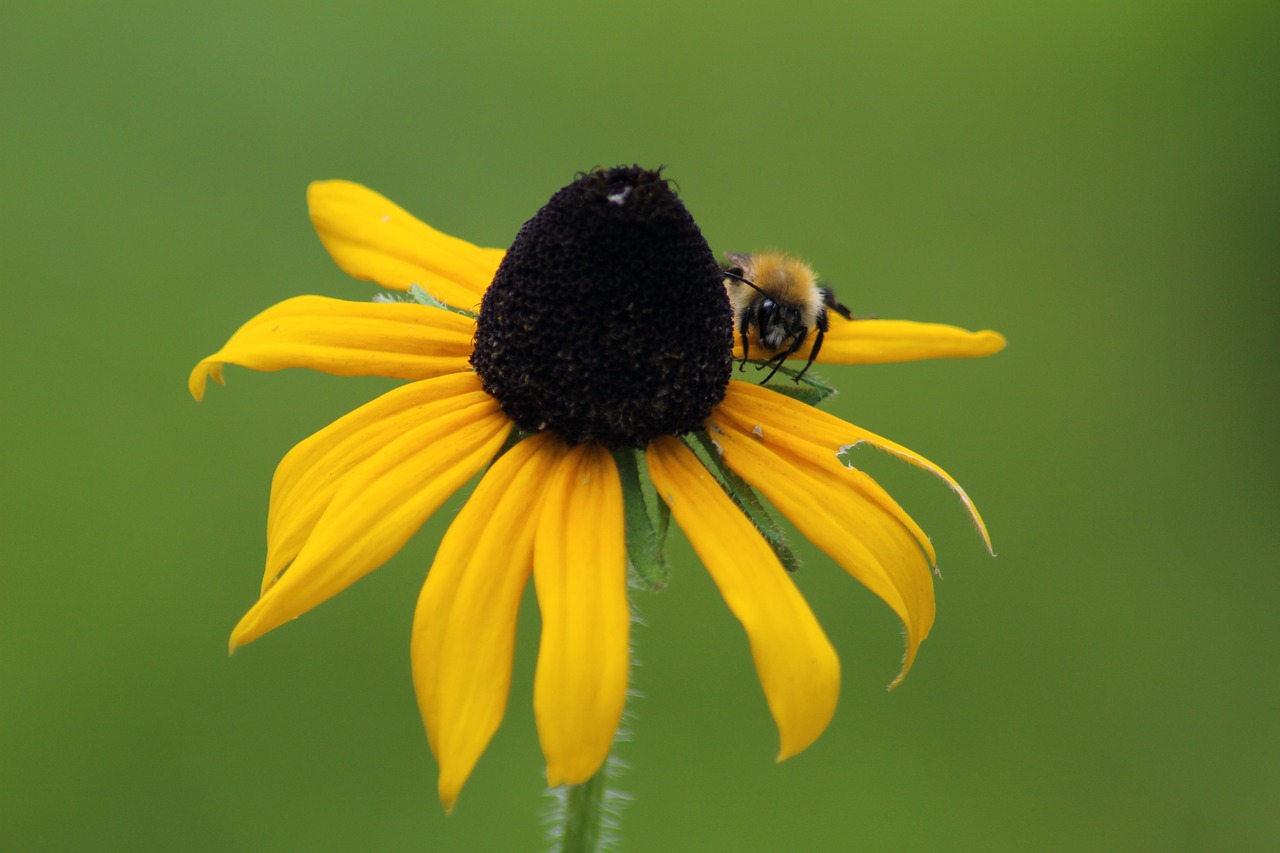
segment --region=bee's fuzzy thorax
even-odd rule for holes
[[[779,252],[764,252],[753,255],[749,278],[760,288],[774,295],[777,300],[792,304],[800,309],[806,326],[812,326],[821,308],[821,295],[818,290],[818,277],[810,265],[794,256]]]

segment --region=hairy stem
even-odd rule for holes
[[[606,761],[599,771],[585,783],[567,786],[564,795],[563,833],[561,839],[560,853],[596,853],[601,847],[605,798],[608,775],[608,762]]]

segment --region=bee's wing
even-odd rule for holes
[[[745,270],[750,268],[752,261],[752,255],[738,253],[724,252],[723,255],[734,267]]]

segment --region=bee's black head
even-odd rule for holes
[[[771,350],[776,350],[788,345],[806,328],[801,311],[795,306],[765,298],[759,304],[756,314],[761,344]]]

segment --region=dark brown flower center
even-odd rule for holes
[[[620,167],[588,173],[561,190],[521,229],[483,298],[471,362],[486,388],[521,429],[532,432],[552,431],[571,444],[596,440],[609,447],[643,447],[657,436],[698,431],[715,405],[723,399],[731,371],[732,321],[721,271],[692,217],[660,174],[635,167]]]

